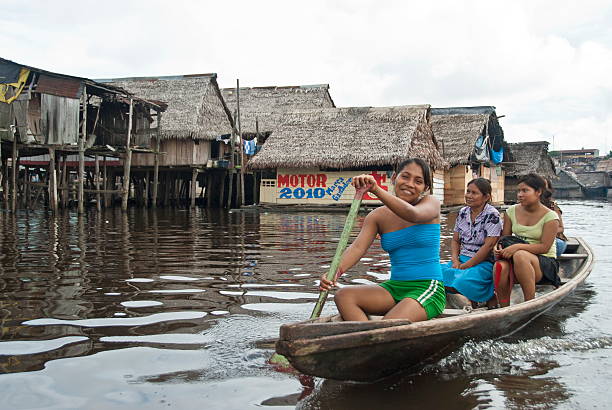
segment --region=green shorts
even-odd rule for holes
[[[446,296],[444,286],[442,282],[437,280],[417,280],[411,281],[389,280],[379,284],[389,292],[396,302],[399,302],[405,298],[410,298],[415,300],[421,304],[425,310],[428,319],[432,319],[442,313],[446,305]]]

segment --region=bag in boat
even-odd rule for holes
[[[512,235],[507,235],[501,237],[498,242],[502,249],[506,248],[512,245],[519,244],[528,244],[528,242],[519,237]]]

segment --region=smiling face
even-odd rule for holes
[[[518,184],[517,197],[518,202],[522,205],[525,206],[531,205],[535,203],[539,203],[542,192],[541,190],[537,190],[525,183],[522,182]]]
[[[412,202],[419,198],[419,197],[427,188],[423,171],[421,167],[415,162],[408,164],[397,173],[393,175],[392,180],[394,184],[395,195],[400,198],[408,202]]]
[[[466,190],[465,197],[465,201],[468,206],[474,209],[479,209],[484,206],[485,203],[490,199],[489,195],[485,195],[480,191],[475,183],[473,183],[468,185]]]

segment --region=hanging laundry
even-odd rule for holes
[[[247,155],[254,155],[256,151],[256,147],[255,140],[253,139],[251,140],[245,140],[244,143],[244,153]]]
[[[476,141],[474,145],[472,156],[475,161],[485,161],[489,160],[488,143],[488,136],[480,135]]]
[[[498,164],[502,162],[503,160],[504,153],[504,149],[503,146],[500,146],[500,149],[497,151],[494,149],[491,150],[491,159],[494,164]]]

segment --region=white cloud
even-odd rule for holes
[[[611,130],[612,52],[612,5],[605,1],[568,2],[561,7],[554,1],[438,1],[434,2],[370,1],[219,1],[64,1],[60,2],[4,0],[0,6],[0,41],[3,46],[2,57],[53,71],[95,78],[217,72],[221,86],[234,86],[236,77],[246,86],[329,83],[335,103],[345,106],[418,104],[427,103],[437,106],[495,105],[504,117],[503,124],[509,141],[555,138],[556,148],[576,148],[576,144],[610,150],[607,136]]]

